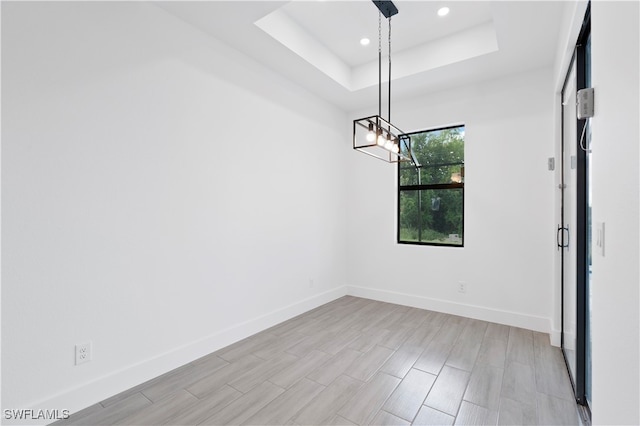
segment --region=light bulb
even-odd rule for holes
[[[388,151],[392,151],[393,145],[392,139],[392,135],[390,133],[388,134],[387,135],[386,141],[384,147],[384,148],[388,150]]]
[[[368,128],[368,132],[366,136],[366,140],[369,142],[373,142],[375,139],[375,133],[373,130],[373,123],[369,123]]]
[[[397,155],[399,152],[399,146],[397,144],[393,144],[392,148],[392,152],[396,153]]]
[[[377,140],[377,145],[382,146],[384,146],[386,141],[383,135],[381,134],[379,134]]]

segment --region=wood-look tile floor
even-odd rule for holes
[[[490,424],[521,425],[579,424],[580,420],[561,352],[550,345],[548,335],[513,327],[360,298],[346,296],[234,344],[85,409],[56,424],[109,425],[241,425],[413,425]]]

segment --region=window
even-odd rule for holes
[[[409,134],[416,165],[408,162],[398,163],[398,243],[451,246],[463,247],[464,240],[464,126],[456,126],[412,133]]]

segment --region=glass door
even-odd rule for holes
[[[573,61],[567,77],[562,96],[562,120],[563,126],[562,149],[562,180],[561,184],[562,196],[562,202],[561,223],[558,228],[558,238],[562,259],[562,347],[574,387],[577,381],[577,337],[578,333],[577,320],[577,247],[576,240],[578,228],[577,223],[577,149],[576,102],[577,84],[576,73],[577,63]]]
[[[566,76],[562,92],[562,135],[561,158],[561,222],[558,226],[558,248],[561,252],[562,312],[562,330],[561,345],[577,402],[589,408],[591,392],[590,285],[591,269],[591,198],[590,194],[591,182],[590,176],[591,160],[590,140],[591,132],[589,118],[577,119],[577,94],[579,90],[591,86],[590,23],[589,6],[571,65]]]

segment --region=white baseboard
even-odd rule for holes
[[[276,310],[265,315],[249,320],[213,334],[202,339],[136,364],[128,366],[120,370],[39,401],[29,404],[29,408],[38,409],[51,409],[57,407],[63,407],[73,413],[78,411],[130,388],[174,369],[289,319],[346,295],[348,290],[344,286],[335,288]],[[39,424],[30,422],[20,422],[21,425],[32,424]]]
[[[550,342],[552,346],[559,347],[561,346],[561,332],[560,330],[552,329],[550,332]]]
[[[500,310],[473,305],[465,304],[413,295],[385,290],[367,288],[355,286],[348,286],[348,294],[354,296],[429,310],[476,319],[522,328],[549,334],[551,330],[549,318],[533,316],[510,311]]]

